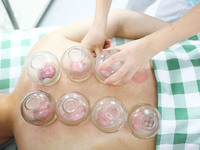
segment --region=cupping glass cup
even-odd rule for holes
[[[108,133],[113,133],[119,131],[125,124],[127,120],[127,112],[125,107],[122,103],[122,102],[118,100],[114,97],[105,97],[96,102],[92,108],[92,120],[94,124],[97,128],[103,132]]]
[[[60,78],[61,71],[60,70],[59,62],[56,56],[53,54],[49,52],[45,51],[41,52],[38,52],[32,55],[27,62],[26,67],[26,71],[30,79],[36,83],[40,85],[44,85],[49,86],[55,84]]]
[[[102,52],[96,57],[95,62],[95,71],[96,77],[99,81],[103,83],[105,79],[112,75],[114,73],[122,66],[122,62],[117,62],[115,63],[105,70],[98,71],[97,68],[98,70],[99,65],[103,63],[104,61],[117,53],[119,52],[116,50],[105,50]]]
[[[56,110],[56,105],[55,101],[51,96],[51,95],[45,92],[41,91],[34,91],[25,96],[21,105],[21,114],[25,121],[26,121],[31,124],[39,126],[44,126],[49,125],[55,121],[56,119],[56,114],[55,116]]]
[[[76,92],[70,92],[64,95],[65,96],[60,97],[57,103],[56,109],[56,113],[59,120],[64,124],[70,126],[75,126],[80,124],[86,121],[87,121],[90,111],[90,105],[89,101],[83,94]]]
[[[89,78],[92,72],[93,66],[93,57],[90,51],[87,50],[80,46],[74,46],[65,51],[60,61],[60,62],[62,69],[68,76],[72,81],[81,82]]]
[[[139,138],[145,139],[153,137],[156,135],[160,127],[160,119],[161,121],[160,115],[158,111],[154,106],[147,104],[139,104],[135,106],[134,106],[130,112],[128,116],[128,120],[127,124],[130,130],[133,135]]]

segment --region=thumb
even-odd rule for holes
[[[111,40],[110,39],[106,39],[105,42],[103,49],[107,49],[107,48],[111,47]]]
[[[96,47],[95,50],[96,57],[102,50],[102,48],[98,47]]]
[[[103,52],[105,50],[117,50],[118,52],[121,51],[118,47],[119,46],[111,46],[111,47],[104,49],[103,48]]]
[[[91,52],[94,57],[96,56],[94,48],[90,46],[91,47],[86,46],[81,43],[81,46],[85,49]]]

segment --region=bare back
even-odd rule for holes
[[[56,150],[54,149],[61,150],[65,149],[76,150],[99,150],[103,149],[128,150],[139,149],[146,150],[155,149],[155,144],[156,138],[145,140],[138,139],[132,135],[126,127],[124,127],[118,132],[111,134],[107,134],[100,131],[93,125],[90,117],[87,122],[76,127],[72,127],[66,126],[57,120],[53,124],[44,127],[31,125],[24,121],[20,113],[20,105],[24,96],[30,92],[37,90],[42,90],[51,94],[56,101],[64,94],[71,91],[77,91],[87,96],[92,106],[96,101],[105,96],[114,96],[123,102],[129,112],[131,107],[139,103],[148,103],[157,107],[157,103],[156,84],[152,67],[147,67],[148,79],[142,83],[136,83],[132,81],[125,85],[120,87],[113,87],[104,85],[97,80],[94,74],[87,80],[81,83],[72,82],[63,72],[59,81],[55,85],[48,87],[37,85],[28,78],[24,68],[18,84],[15,90],[10,96],[14,99],[12,102],[13,106],[11,114],[12,114],[12,120],[13,130],[17,145],[20,150]],[[60,36],[53,36],[53,38],[44,38],[37,44],[33,48],[27,58],[35,52],[38,51],[48,50],[54,54],[60,59],[64,51],[70,47],[78,44]]]

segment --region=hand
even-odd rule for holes
[[[108,48],[110,47],[110,43],[111,41],[107,39],[103,30],[98,28],[99,27],[92,27],[86,35],[81,42],[82,46],[87,49],[91,51],[94,57],[98,55],[103,49],[104,48]]]
[[[105,61],[99,66],[98,70],[100,71],[105,69],[115,63],[119,61],[123,63],[123,65],[113,74],[104,81],[104,84],[109,85],[119,86],[124,84],[128,82],[134,75],[136,73],[142,70],[148,63],[153,55],[148,44],[148,41],[145,39],[139,39],[119,46],[113,47],[108,48],[111,49],[115,49],[121,51]]]

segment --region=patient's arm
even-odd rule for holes
[[[106,36],[109,38],[116,37],[114,36],[125,38],[133,39],[137,39],[145,36],[151,33],[156,31],[161,28],[168,25],[169,24],[165,22],[153,17],[143,14],[132,11],[117,9],[110,12],[108,20]],[[89,18],[74,23],[61,29],[59,33],[64,35],[67,39],[73,40],[71,41],[81,42],[81,41],[84,37],[88,31],[92,23],[93,18]]]
[[[12,129],[10,119],[11,119],[10,116],[10,111],[11,113],[10,108],[11,108],[10,101],[9,95],[5,94],[0,94],[0,145],[6,142],[13,137]]]
[[[106,37],[111,38],[116,36],[119,37],[133,39],[137,39],[145,36],[151,33],[156,31],[161,28],[167,25],[168,24],[158,19],[139,13],[132,11],[116,9],[116,10],[111,11],[108,18]],[[40,47],[40,49],[45,48],[45,42],[49,48],[51,44],[55,45],[55,39],[59,38],[65,42],[68,40],[71,42],[73,41],[77,42],[79,43],[73,43],[76,44],[80,43],[81,41],[87,33],[92,24],[93,18],[90,18],[79,21],[78,21],[60,29],[46,36],[35,45],[40,45],[33,48],[37,48]]]

